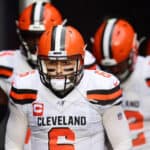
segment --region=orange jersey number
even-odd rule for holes
[[[58,142],[59,137],[64,137],[66,141],[67,140],[74,142],[75,138],[75,134],[74,133],[71,129],[67,128],[53,128],[53,129],[49,131],[49,150],[75,150],[74,145],[69,143],[70,144],[64,144],[66,143],[60,144]]]
[[[112,75],[106,72],[99,70],[97,70],[94,72],[104,77],[109,78],[112,76]]]
[[[143,129],[143,125],[144,127],[143,122],[144,117],[143,116],[140,112],[130,111],[125,111],[125,116],[126,114],[127,119],[134,118],[135,120],[135,121],[129,124],[130,129],[131,131],[135,131],[138,130]],[[134,138],[132,141],[133,146],[139,146],[146,143],[146,141],[145,136],[143,132],[142,132],[138,134],[135,140]]]

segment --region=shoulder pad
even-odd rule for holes
[[[30,71],[32,72],[27,72],[22,74],[16,75],[12,84],[12,87],[10,92],[10,96],[15,103],[21,104],[32,103],[35,99],[36,101],[37,95],[37,91],[38,91],[36,86],[38,85],[35,83],[35,79],[37,83],[37,79],[35,75],[34,77],[35,74],[36,76],[35,71]],[[32,79],[32,75],[34,76]]]
[[[120,87],[120,81],[113,75],[109,73],[100,70],[97,70],[93,71],[93,76],[91,73],[91,79],[87,89],[86,96],[89,101],[93,103],[102,105],[113,104],[120,104],[120,103],[122,100],[122,89]]]
[[[4,50],[0,52],[0,77],[4,78],[8,78],[12,76],[13,72],[13,62],[12,64],[13,60],[12,61],[14,54],[15,56],[15,51],[11,50],[5,50],[4,52]]]

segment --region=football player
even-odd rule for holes
[[[10,88],[11,82],[13,78],[16,73],[20,73],[26,71],[30,71],[34,68],[36,68],[37,58],[36,53],[37,55],[36,46],[39,38],[44,31],[50,28],[50,26],[60,24],[62,23],[62,16],[58,9],[54,7],[51,3],[39,1],[37,1],[25,8],[20,15],[20,16],[17,22],[17,31],[21,44],[21,48],[16,50],[2,50],[0,53],[0,85],[1,87],[0,98],[1,96],[0,103],[1,110],[0,115],[1,121],[6,122],[4,121],[4,117],[6,113],[7,104],[6,99],[7,101],[7,97],[5,93],[8,95]],[[5,131],[3,127],[5,123],[1,123],[0,128],[1,136]],[[0,143],[3,144],[2,140]],[[4,140],[4,138],[1,139]]]
[[[43,33],[40,39],[38,47],[38,70],[37,70],[16,76],[13,82],[10,94],[11,99],[10,108],[10,116],[8,120],[5,146],[6,150],[15,149],[22,150],[23,145],[26,132],[28,125],[31,129],[32,133],[31,141],[32,149],[41,150],[54,150],[58,149],[77,150],[104,150],[104,129],[105,129],[114,150],[130,150],[131,146],[131,141],[129,133],[129,129],[126,118],[120,105],[122,101],[122,91],[120,88],[119,80],[113,75],[103,71],[99,71],[83,69],[84,67],[85,44],[82,36],[78,30],[71,26],[66,26],[58,25]]]
[[[112,73],[119,78],[121,82],[121,86],[123,90],[124,99],[123,103],[124,111],[128,120],[128,123],[130,128],[132,140],[132,150],[150,150],[150,108],[149,110],[150,102],[149,103],[150,95],[150,66],[150,60],[148,57],[146,58],[137,55],[138,51],[139,44],[137,39],[137,35],[133,27],[127,20],[120,18],[111,18],[104,21],[99,27],[94,37],[93,49],[93,53],[96,58],[97,62],[101,69]]]

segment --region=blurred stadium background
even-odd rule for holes
[[[63,17],[68,19],[68,24],[72,25],[78,29],[83,35],[86,41],[88,42],[89,38],[93,35],[97,28],[104,18],[105,17],[112,16],[123,17],[130,21],[133,25],[138,33],[139,37],[145,36],[149,38],[150,36],[150,12],[149,14],[150,7],[148,3],[149,2],[145,0],[141,1],[137,1],[125,0],[124,1],[118,0],[112,0],[114,1],[106,0],[77,0],[51,0],[52,3],[59,9],[63,16]],[[0,25],[0,49],[14,49],[18,48],[18,41],[16,33],[15,25],[15,21],[18,17],[19,13],[19,2],[23,3],[26,0],[1,0],[0,3],[0,16],[1,20]]]

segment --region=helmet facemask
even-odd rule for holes
[[[39,56],[38,60],[39,70],[40,75],[42,83],[48,88],[52,90],[55,94],[57,96],[61,98],[62,98],[65,96],[74,89],[74,87],[78,84],[82,77],[83,73],[83,60],[81,56],[79,55],[75,55],[73,56],[56,56],[58,57],[48,56],[50,57]]]
[[[43,32],[44,31],[26,31],[20,30],[18,27],[17,32],[22,48],[23,52],[27,58],[27,60],[32,67],[35,68],[37,65],[37,45],[40,37]]]

